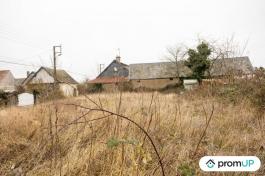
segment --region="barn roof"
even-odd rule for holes
[[[246,56],[244,57],[238,57],[222,59],[218,59],[213,61],[212,64],[210,71],[211,76],[220,76],[228,74],[251,74],[254,70],[249,58]]]
[[[178,74],[177,71],[176,67],[178,66],[179,70],[179,73],[180,77],[184,77],[189,76],[187,75],[191,73],[190,69],[185,66],[184,65],[184,61],[179,61],[178,64],[171,62],[165,62],[151,63],[131,64],[129,66],[129,79],[155,79],[170,78],[177,77]]]
[[[190,76],[192,72],[189,68],[184,65],[184,61],[178,61],[177,64],[172,62],[167,62],[149,63],[133,64],[129,65],[129,79],[156,79],[169,78],[178,77],[177,68],[179,69],[179,76],[182,77],[188,77]],[[222,76],[232,72],[233,71],[237,73],[249,74],[253,72],[253,68],[251,63],[248,57],[237,57],[233,58],[219,59],[212,62],[212,64],[210,68],[210,72],[211,76]]]

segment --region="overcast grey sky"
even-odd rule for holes
[[[243,44],[248,41],[246,53],[250,58],[254,66],[265,66],[265,0],[129,0],[25,0],[0,0],[0,60],[35,65],[35,67],[23,66],[0,63],[0,69],[11,69],[15,77],[24,77],[27,70],[36,70],[39,65],[51,66],[52,45],[63,44],[63,54],[59,59],[59,66],[70,71],[71,75],[79,80],[87,77],[91,79],[98,74],[98,64],[109,64],[116,56],[118,47],[121,51],[122,62],[126,63],[153,62],[161,61],[166,52],[166,47],[182,43],[193,46],[196,42],[198,35],[206,39],[224,39],[235,35],[236,40]]]

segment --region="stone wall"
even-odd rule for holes
[[[159,90],[157,89],[162,89],[168,86],[177,84],[178,82],[179,84],[179,79],[177,78],[170,78],[172,79],[166,78],[168,79],[156,79],[140,80],[131,80],[131,81],[133,88],[134,89],[141,88],[154,89]]]

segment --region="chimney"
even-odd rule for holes
[[[116,57],[116,61],[119,62],[120,62],[121,58],[118,54]]]
[[[121,61],[120,52],[120,48],[117,49],[116,61],[119,62]]]
[[[30,74],[30,71],[27,71],[27,78]]]

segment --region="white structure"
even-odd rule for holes
[[[27,93],[22,93],[18,95],[18,106],[26,106],[33,105],[34,103],[34,98],[33,94]]]
[[[184,79],[183,82],[184,88],[188,90],[190,90],[197,86],[198,86],[198,81],[195,79]]]
[[[5,92],[14,92],[15,90],[15,79],[13,75],[10,70],[1,70],[0,73],[0,90],[4,91]]]
[[[59,86],[59,88],[63,94],[63,95],[68,97],[71,96],[76,96],[78,95],[77,84],[78,84],[66,71],[57,69],[59,70],[56,70],[56,74],[57,82]],[[46,85],[53,84],[55,80],[54,77],[54,73],[53,69],[45,67],[42,67],[29,79],[26,78],[27,82],[26,84],[29,85],[45,84]]]

